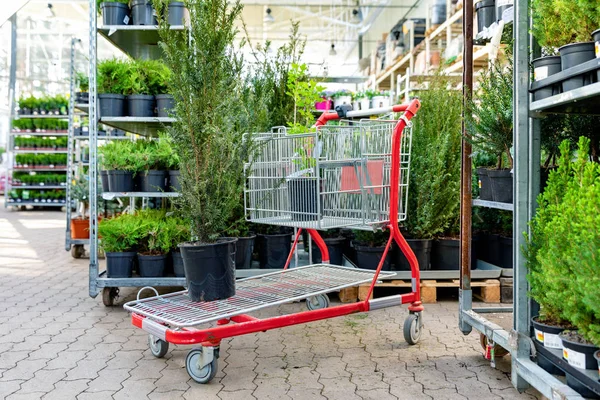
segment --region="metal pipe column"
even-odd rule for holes
[[[97,126],[98,122],[97,107],[97,82],[96,78],[97,56],[97,2],[94,0],[89,0],[89,16],[90,20],[89,41],[89,193],[90,215],[90,253],[89,276],[89,292],[90,296],[94,297],[98,294],[98,290],[96,282],[98,275],[98,236],[97,227],[98,221],[97,206],[98,202],[97,183]]]

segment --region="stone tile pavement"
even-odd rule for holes
[[[99,298],[91,299],[88,295],[87,260],[74,260],[64,249],[64,213],[53,211],[16,212],[5,209],[0,202],[0,399],[76,399],[80,400],[105,399],[255,399],[374,399],[532,399],[541,398],[533,389],[522,395],[512,388],[508,373],[511,363],[503,359],[494,370],[483,357],[477,335],[462,336],[457,327],[457,303],[445,302],[426,306],[424,336],[418,345],[409,347],[402,338],[402,326],[406,313],[405,309],[393,308],[235,338],[222,342],[218,375],[209,385],[200,385],[189,379],[184,366],[188,346],[173,346],[164,359],[155,359],[148,350],[147,337],[142,331],[133,327],[127,314],[120,306],[105,308]],[[304,304],[292,304],[263,312],[262,316],[304,310]],[[123,289],[119,304],[135,296],[135,289]]]

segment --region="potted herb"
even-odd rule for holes
[[[389,107],[390,105],[390,92],[386,91],[380,91],[382,92],[371,93],[371,98],[372,108],[380,108]]]
[[[127,95],[127,101],[128,115],[134,117],[150,117],[154,116],[155,106],[155,101],[151,79],[154,72],[153,68],[160,63],[156,61],[148,60],[137,60],[129,63],[128,68],[127,83],[123,94]]]
[[[102,15],[103,19],[103,25],[107,26],[116,25],[129,25],[130,17],[129,0],[97,0],[97,7],[98,13]]]
[[[101,169],[107,171],[108,186],[109,192],[129,192],[133,191],[133,174],[137,171],[136,166],[131,162],[134,160],[133,156],[134,144],[129,141],[122,140],[120,141],[113,141],[106,144],[99,148],[99,152],[101,157]]]
[[[100,245],[101,249],[106,253],[107,277],[112,278],[124,278],[131,277],[139,241],[142,233],[141,220],[134,215],[126,214],[121,215],[121,216],[109,219],[104,219],[98,223],[98,233],[101,238]]]
[[[370,100],[366,93],[367,92],[358,92],[353,95],[354,102],[353,107],[354,110],[368,110],[370,107]]]
[[[242,8],[239,3],[230,4],[225,0],[211,0],[207,2],[187,2],[194,17],[182,32],[171,30],[167,21],[158,14],[160,44],[165,56],[165,62],[172,72],[171,85],[172,94],[177,100],[175,107],[175,120],[168,130],[180,160],[182,192],[177,201],[183,216],[191,221],[191,235],[195,240],[181,243],[179,247],[182,253],[189,296],[192,301],[209,301],[231,297],[235,294],[235,238],[224,238],[243,192],[243,174],[244,158],[243,131],[237,128],[235,121],[238,115],[242,69],[242,61],[233,50],[236,32],[235,24]]]
[[[125,115],[125,98],[124,94],[128,83],[129,75],[129,67],[127,62],[114,58],[105,60],[98,62],[98,83],[97,87],[98,93],[99,108],[101,117],[119,117]]]
[[[356,251],[358,268],[376,270],[383,256],[387,242],[389,238],[389,233],[382,231],[370,232],[372,231],[355,231],[354,233],[353,246]],[[382,271],[389,271],[391,263],[391,248],[387,254],[382,267]]]
[[[513,107],[512,103],[513,79],[512,57],[508,56],[508,64],[504,65],[497,62],[491,65],[489,69],[482,72],[479,91],[474,94],[474,99],[471,104],[472,117],[467,120],[469,134],[467,139],[472,142],[475,146],[496,157],[496,168],[487,170],[487,174],[491,184],[493,201],[508,203],[512,203],[513,199],[512,173],[513,159],[511,152],[513,139]]]
[[[338,106],[346,104],[349,105],[353,104],[352,103],[352,94],[349,90],[345,89],[341,89],[333,93],[332,96],[334,103],[333,105],[334,109]]]

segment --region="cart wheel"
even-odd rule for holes
[[[510,353],[504,348],[501,346],[495,343],[494,348],[494,356],[497,357],[503,357],[505,356]],[[488,350],[487,349],[488,339],[486,335],[482,333],[480,333],[480,343],[484,351]]]
[[[115,305],[114,304],[114,300],[118,297],[119,289],[115,287],[105,287],[102,292],[102,296],[103,304],[108,307]]]
[[[318,294],[320,295],[312,296],[306,299],[306,306],[308,310],[315,310],[327,308],[329,307],[330,303],[328,296],[325,294]]]
[[[201,356],[203,349],[201,348],[196,349],[192,349],[188,354],[186,358],[186,369],[190,377],[195,381],[199,383],[204,384],[209,382],[213,379],[217,372],[218,366],[216,354],[211,363],[201,368],[197,365]]]
[[[411,313],[405,320],[403,328],[404,337],[406,342],[410,345],[415,345],[419,340],[421,336],[423,327],[421,313]]]
[[[71,249],[71,255],[73,258],[78,259],[82,257],[85,253],[84,246],[82,245],[73,245]]]
[[[151,352],[156,358],[162,358],[168,351],[169,347],[169,343],[154,336],[150,334],[148,337],[148,341]]]

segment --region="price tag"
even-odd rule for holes
[[[544,347],[557,349],[561,349],[563,348],[562,341],[559,336],[559,335],[556,334],[544,333],[543,341]]]
[[[576,368],[585,369],[586,365],[585,360],[585,354],[577,352],[571,349],[565,348],[563,350],[563,358],[564,358],[568,361],[569,365],[576,367]]]
[[[600,58],[600,41],[596,41],[598,42],[595,42],[595,52],[596,58]]]
[[[536,329],[534,329],[535,333],[536,340],[541,343],[543,344],[544,342],[544,332],[540,331]]]
[[[534,80],[537,81],[544,79],[548,77],[548,66],[543,66],[535,68],[534,73]]]
[[[496,0],[496,7],[499,7],[507,5],[513,5],[513,0]]]
[[[126,15],[123,20],[124,24],[124,25],[128,25],[130,20],[129,16],[127,15]]]
[[[109,30],[108,35],[109,36],[110,36],[116,32],[116,28],[113,27]]]

